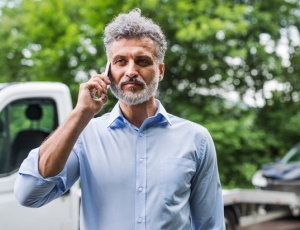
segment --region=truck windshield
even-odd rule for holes
[[[300,144],[298,144],[296,145],[288,151],[280,161],[280,163],[285,164],[289,163],[293,163],[294,161],[294,163],[299,162],[300,164]]]

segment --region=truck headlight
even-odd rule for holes
[[[263,178],[262,171],[260,170],[258,170],[254,175],[252,178],[252,184],[257,187],[266,187],[267,185],[267,180],[264,176]]]

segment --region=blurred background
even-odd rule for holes
[[[57,81],[67,84],[72,92],[73,106],[76,102],[79,83],[86,81],[95,73],[104,72],[106,57],[103,45],[103,29],[117,14],[137,7],[141,9],[143,15],[151,18],[161,26],[167,38],[168,48],[165,59],[166,70],[164,80],[160,83],[158,97],[170,113],[191,120],[204,126],[210,131],[216,146],[220,176],[223,188],[252,188],[251,178],[261,165],[282,157],[288,149],[300,140],[300,84],[298,80],[300,65],[300,0],[226,0],[112,0],[108,1],[96,0],[0,0],[0,82]],[[110,99],[101,114],[110,111],[117,100],[110,93]]]

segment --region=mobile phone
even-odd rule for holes
[[[105,69],[104,74],[110,78],[108,79],[111,79],[110,72],[110,61],[108,60],[106,64],[106,68]],[[104,94],[102,94],[101,97],[103,98],[107,95]],[[109,87],[109,85],[107,85],[107,90]]]
[[[106,66],[104,74],[110,78],[110,62],[108,59]]]

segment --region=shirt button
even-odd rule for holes
[[[141,138],[143,135],[143,133],[138,134],[140,135]]]
[[[143,190],[142,186],[141,188],[140,186],[138,189],[139,192],[142,192]]]
[[[141,223],[142,223],[142,218],[140,218],[142,217],[138,218],[138,222]]]
[[[142,163],[144,159],[142,157],[141,159],[140,157],[139,162]]]

